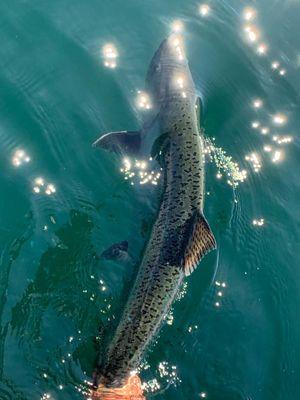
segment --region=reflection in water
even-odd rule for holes
[[[95,249],[91,242],[93,223],[89,215],[78,211],[72,210],[67,224],[54,231],[57,244],[48,248],[41,256],[34,277],[27,287],[22,297],[12,309],[12,317],[10,323],[13,335],[17,335],[22,350],[26,356],[24,362],[29,362],[33,373],[37,374],[36,378],[44,382],[39,386],[51,390],[62,390],[71,384],[76,385],[75,377],[77,368],[76,364],[79,360],[84,369],[89,368],[89,374],[93,367],[93,356],[99,350],[94,338],[101,322],[101,314],[106,319],[110,309],[109,296],[104,294],[105,288],[103,280],[98,281],[90,272],[98,270],[98,257]],[[47,381],[59,373],[59,382],[56,388]],[[31,352],[33,348],[39,348],[33,359]],[[43,348],[44,341],[48,343],[47,347]],[[91,332],[96,333],[92,337]]]

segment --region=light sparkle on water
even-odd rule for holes
[[[182,75],[176,75],[175,77],[175,81],[176,85],[179,89],[183,89],[185,85],[185,77]]]
[[[103,46],[102,51],[104,61],[104,65],[109,68],[113,68],[112,69],[116,68],[117,64],[118,52],[115,45],[111,43],[110,43]]]
[[[229,185],[235,188],[241,183],[245,181],[247,177],[247,170],[241,170],[238,163],[234,162],[231,156],[228,156],[226,152],[221,147],[217,147],[212,140],[206,139],[206,144],[204,152],[206,154],[210,157],[210,161],[214,162],[218,170],[216,177],[218,179],[222,178],[221,170],[228,177],[227,181],[228,185]]]
[[[56,193],[56,188],[54,184],[52,183],[50,183],[46,184],[45,179],[42,177],[38,177],[34,179],[33,184],[33,192],[37,194],[40,194],[42,191],[43,190],[45,195],[51,195],[55,193]]]
[[[253,108],[258,109],[262,108],[263,106],[263,101],[259,98],[255,99],[254,99],[252,103]]]
[[[174,33],[178,33],[183,32],[184,28],[184,25],[182,21],[180,20],[175,20],[174,22],[173,20],[172,27],[171,25],[172,30]]]
[[[260,157],[257,153],[253,152],[248,155],[246,155],[245,160],[252,164],[252,168],[253,168],[255,172],[259,172],[262,166]]]
[[[31,159],[28,155],[25,150],[21,149],[19,149],[15,151],[12,156],[12,163],[15,167],[19,167],[25,163],[29,163],[31,160]]]
[[[40,177],[36,178],[35,177],[34,183],[39,186],[44,186],[44,178]]]
[[[41,400],[47,400],[51,399],[51,395],[48,393],[44,393],[41,398]]]
[[[142,383],[142,387],[143,391],[150,393],[155,393],[163,387],[167,386],[174,385],[181,382],[180,378],[178,376],[177,367],[176,365],[172,365],[166,361],[160,361],[155,373],[156,377]],[[150,366],[148,363],[142,363],[140,367],[138,372],[143,371],[149,370]]]
[[[283,157],[283,152],[280,150],[275,150],[272,155],[272,162],[277,163],[281,161],[282,161]]]
[[[185,59],[185,54],[183,40],[182,35],[180,35],[180,31],[179,33],[171,35],[170,39],[169,40],[170,45],[175,49],[175,52],[179,61],[181,61]]]
[[[270,132],[270,129],[267,127],[262,127],[261,130],[261,134],[266,135]]]
[[[243,11],[243,18],[247,21],[251,21],[255,19],[256,18],[257,12],[254,8],[250,7],[246,7]]]
[[[255,43],[260,37],[260,32],[258,28],[256,26],[252,25],[247,25],[244,27],[244,31],[246,35],[246,39],[251,43]]]
[[[274,135],[272,138],[272,140],[279,144],[287,144],[292,142],[293,141],[293,137],[289,136],[282,136]]]
[[[256,129],[260,127],[260,122],[258,121],[254,121],[254,123],[253,121],[251,125],[252,127],[252,128]]]
[[[124,179],[129,180],[131,185],[134,185],[135,182],[141,185],[150,184],[157,185],[159,180],[161,176],[161,171],[152,170],[147,167],[151,166],[151,160],[148,162],[144,160],[130,160],[128,157],[123,159],[123,165],[120,169],[120,172],[124,174]]]
[[[254,219],[252,222],[253,225],[256,226],[263,226],[265,222],[264,219],[265,218],[261,218],[259,219]]]
[[[260,44],[257,48],[257,53],[260,55],[264,55],[266,54],[268,50],[268,46],[264,43]]]
[[[199,12],[201,16],[205,17],[209,15],[211,11],[211,9],[209,5],[207,4],[201,4],[199,7]]]
[[[281,113],[278,113],[273,116],[273,123],[277,125],[281,125],[281,126],[285,124],[286,124],[287,120],[287,119],[286,115],[285,115]]]
[[[272,147],[268,145],[265,145],[263,148],[265,152],[270,153],[272,151]]]
[[[56,189],[54,185],[50,183],[50,184],[47,185],[45,192],[46,194],[50,195],[56,192]]]
[[[137,105],[140,109],[147,110],[151,109],[152,107],[152,106],[151,102],[150,97],[146,92],[142,91],[138,91],[138,93],[136,101]]]
[[[271,65],[271,67],[273,70],[277,70],[279,68],[280,64],[278,61],[273,61]]]

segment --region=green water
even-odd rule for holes
[[[144,382],[158,381],[161,389],[154,389],[155,399],[199,399],[202,392],[210,400],[294,400],[300,398],[299,374],[300,334],[299,307],[300,273],[299,237],[300,83],[299,0],[246,2],[258,10],[258,24],[269,47],[268,55],[260,57],[243,39],[242,1],[210,1],[211,14],[203,19],[199,14],[197,1],[79,0],[13,0],[0,2],[0,146],[1,152],[0,195],[0,308],[1,312],[0,351],[0,399],[40,399],[46,393],[53,399],[82,399],[86,380],[90,381],[96,355],[110,337],[136,273],[135,264],[100,260],[99,255],[114,242],[128,240],[132,257],[137,260],[146,242],[156,208],[156,190],[132,187],[120,173],[118,157],[91,149],[91,144],[102,131],[139,128],[142,114],[135,106],[136,91],[143,88],[145,74],[151,57],[163,38],[169,34],[171,21],[180,18],[185,24],[186,50],[197,89],[201,92],[204,104],[203,123],[206,133],[248,172],[248,178],[233,192],[225,178],[217,180],[215,164],[207,163],[206,215],[217,238],[218,250],[205,259],[195,273],[187,280],[186,295],[173,306],[174,322],[164,326],[145,359],[148,366],[140,372]],[[118,50],[117,69],[104,68],[101,47],[111,41]],[[33,192],[34,180],[37,176],[56,186],[56,193],[49,195]],[[32,160],[17,167],[12,164],[12,156],[17,149],[24,149]],[[283,161],[274,163],[262,147],[270,144],[284,153]],[[254,151],[261,156],[262,169],[256,174],[245,156]],[[288,116],[287,124],[277,129],[269,120],[278,111]],[[278,145],[271,139],[274,134],[294,136],[293,143]],[[255,119],[272,130],[265,136],[250,126]],[[287,73],[283,77],[269,65],[277,59]],[[264,108],[255,111],[250,104],[257,96],[264,101]],[[97,340],[100,325],[105,328],[106,339]],[[252,220],[264,218],[264,226],[253,225]]]

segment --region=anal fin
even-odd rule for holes
[[[184,254],[182,265],[186,276],[190,275],[196,268],[200,261],[207,253],[216,248],[216,242],[213,234],[204,216],[200,211],[196,211],[192,218],[188,221],[187,226],[187,230],[186,234],[188,235],[187,245]]]
[[[99,147],[109,151],[114,152],[118,154],[124,154],[130,156],[138,154],[141,144],[141,135],[139,131],[120,131],[116,132],[111,132],[103,135],[99,138],[93,143],[93,147]]]

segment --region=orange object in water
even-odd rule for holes
[[[123,387],[117,388],[107,388],[101,383],[98,388],[92,391],[91,396],[92,400],[147,400],[143,395],[140,378],[136,375],[134,375],[129,378],[127,382]]]

